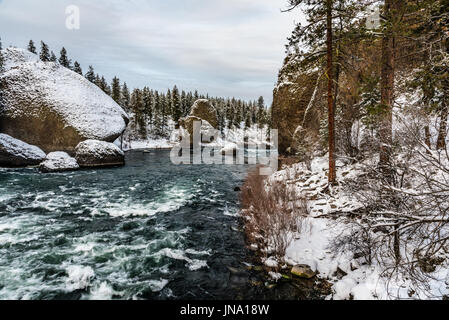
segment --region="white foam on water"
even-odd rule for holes
[[[96,244],[91,242],[89,243],[81,243],[76,245],[74,251],[77,252],[88,252],[92,251]]]
[[[195,259],[191,259],[184,254],[188,252],[186,252],[178,249],[164,248],[155,254],[155,256],[163,257],[161,256],[163,256],[177,260],[182,260],[187,262],[187,266],[191,271],[195,271],[203,268],[208,267],[207,262],[207,261]]]
[[[193,196],[188,189],[176,186],[173,186],[166,190],[154,201],[147,203],[131,203],[128,197],[123,196],[117,203],[109,203],[103,210],[113,217],[134,216],[151,216],[160,213],[164,213],[177,210],[183,206],[194,197]]]
[[[66,280],[66,286],[68,291],[81,290],[88,288],[95,276],[94,270],[90,267],[81,266],[77,265],[73,265],[66,268],[66,270],[68,277]]]
[[[223,215],[233,217],[239,217],[240,214],[239,214],[238,210],[235,210],[235,212],[231,212],[228,207],[226,203],[225,211],[224,209]]]
[[[209,256],[211,255],[211,251],[210,250],[204,251],[197,251],[193,249],[187,249],[185,252],[192,255],[209,255]]]
[[[92,300],[111,300],[113,296],[114,296],[118,295],[122,297],[123,293],[115,291],[107,282],[102,282],[99,284],[95,285],[92,289],[88,298]]]
[[[191,260],[188,267],[190,271],[194,271],[199,270],[203,268],[208,268],[207,262],[203,260]]]
[[[161,279],[159,280],[150,280],[148,283],[149,286],[152,292],[160,292],[169,282],[169,281],[165,279]]]

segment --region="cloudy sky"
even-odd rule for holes
[[[65,46],[71,58],[80,62],[85,71],[90,63],[109,80],[116,74],[132,87],[150,86],[155,89],[164,90],[176,84],[183,89],[195,90],[213,95],[255,99],[262,94],[271,103],[273,89],[284,55],[284,45],[300,16],[299,12],[281,14],[281,9],[285,9],[288,0],[56,0],[0,0],[0,34],[4,46],[26,47],[29,39],[34,39],[36,44],[42,39],[59,55],[60,47]],[[80,30],[70,30],[66,28],[66,8],[71,4],[80,8]]]

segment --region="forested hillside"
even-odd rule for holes
[[[286,265],[306,264],[323,279],[329,280],[333,285],[332,298],[339,299],[448,297],[449,253],[448,181],[449,159],[447,146],[449,94],[449,0],[416,1],[288,0],[289,10],[305,15],[307,23],[297,25],[287,43],[286,57],[274,92],[273,113],[273,128],[279,129],[279,149],[293,164],[263,182],[254,177],[248,179],[243,196],[248,235],[251,244],[261,249],[262,260],[274,269],[274,277],[279,279]],[[268,187],[269,192],[256,186],[261,183]],[[260,192],[256,194],[252,192],[256,187]]]

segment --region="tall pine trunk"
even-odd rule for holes
[[[382,109],[380,126],[379,130],[380,142],[380,167],[384,174],[390,175],[392,144],[392,112],[394,97],[394,72],[395,54],[394,50],[395,44],[395,40],[393,30],[393,2],[402,0],[385,0],[384,15],[386,19],[385,27],[382,42],[382,57],[381,80],[381,103]]]
[[[327,66],[328,88],[328,95],[327,99],[328,105],[328,119],[329,141],[329,176],[328,178],[329,184],[336,184],[336,172],[335,149],[335,112],[333,100],[333,41],[332,18],[332,0],[327,0]]]
[[[385,0],[384,12],[384,16],[386,20],[383,32],[382,45],[381,89],[381,117],[379,129],[380,143],[380,157],[379,166],[384,180],[387,185],[394,185],[394,175],[392,159],[393,131],[392,125],[393,121],[394,88],[395,82],[395,58],[396,32],[400,22],[399,15],[403,0]],[[393,250],[395,257],[397,266],[401,262],[400,243],[400,224],[397,220],[393,234]],[[394,194],[388,192],[385,196],[393,204],[398,203]]]

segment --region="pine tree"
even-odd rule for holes
[[[257,115],[257,119],[258,127],[262,129],[265,124],[266,120],[265,114],[266,114],[264,98],[261,96],[260,98],[259,96],[258,102],[257,109],[258,107]]]
[[[34,43],[33,40],[30,40],[27,48],[28,51],[34,54],[37,54],[36,48]]]
[[[80,65],[77,61],[75,61],[73,69],[73,71],[79,74],[79,75],[83,75],[83,73],[82,69]]]
[[[395,32],[402,17],[401,7],[404,2],[401,0],[385,0],[383,16],[384,18],[384,24],[382,42],[381,88],[381,118],[379,131],[380,141],[380,158],[379,165],[383,170],[388,181],[392,180],[391,164],[393,137],[393,131],[392,127],[393,119],[394,89],[395,79],[395,48],[397,36]]]
[[[148,87],[144,87],[142,91],[143,109],[146,119],[150,125],[152,125],[153,119],[153,104],[154,102],[152,93]]]
[[[105,93],[108,95],[111,95],[111,89],[109,85],[103,75],[100,79],[99,77],[99,85],[98,85],[103,91]]]
[[[177,86],[175,85],[172,92],[172,119],[177,123],[181,117],[182,115],[182,107],[181,98]]]
[[[121,99],[121,103],[120,104],[124,110],[128,112],[129,111],[130,97],[129,89],[128,88],[126,82],[125,82],[122,87]]]
[[[363,1],[341,0],[289,0],[290,7],[289,11],[301,6],[308,22],[306,26],[298,24],[293,34],[289,39],[288,50],[295,50],[297,55],[302,57],[302,61],[304,65],[317,67],[325,65],[325,69],[321,71],[327,77],[327,102],[328,126],[329,175],[328,176],[329,184],[333,184],[336,182],[335,149],[335,112],[338,93],[340,69],[341,67],[341,45],[342,37],[335,37],[334,20],[338,21],[338,29],[341,35],[351,25],[358,14],[364,7],[365,3]],[[335,54],[337,58],[336,64],[334,58]],[[305,52],[303,48],[308,48]]]
[[[119,78],[115,77],[114,77],[112,81],[111,88],[111,96],[114,101],[119,104],[120,104],[121,100],[121,89],[120,82]]]
[[[246,115],[245,122],[245,129],[247,129],[251,128],[251,117],[249,113]]]
[[[2,72],[4,67],[4,59],[2,51],[2,45],[1,36],[0,38],[0,72]]]
[[[146,139],[147,133],[146,123],[144,111],[144,106],[142,96],[142,91],[139,89],[134,89],[131,95],[130,106],[130,108],[134,114],[135,120],[134,118],[136,128],[138,134],[141,139]]]
[[[57,58],[53,51],[51,51],[50,60],[50,62],[57,62]]]
[[[170,115],[170,117],[173,113],[173,98],[172,93],[170,89],[168,89],[166,94],[165,97],[165,111],[167,116]]]
[[[49,62],[50,60],[50,54],[48,46],[42,40],[41,42],[41,47],[40,56],[40,60],[44,62]]]
[[[65,48],[63,47],[61,50],[60,54],[59,63],[63,66],[69,69],[71,68],[71,60],[69,60],[67,56],[67,52]]]
[[[85,78],[91,82],[91,83],[95,83],[96,78],[94,68],[90,65],[88,69],[88,71],[85,75]]]

